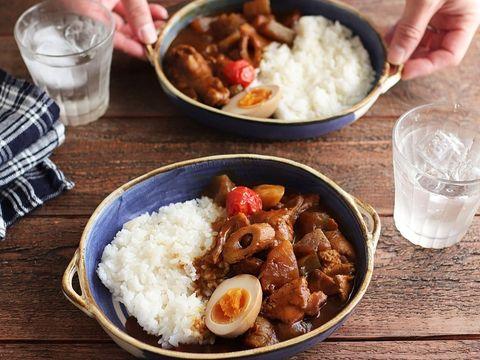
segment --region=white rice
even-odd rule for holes
[[[160,208],[156,213],[142,215],[126,223],[113,240],[104,250],[98,269],[98,275],[103,283],[112,293],[115,299],[123,303],[128,311],[148,333],[161,337],[160,344],[166,348],[180,344],[201,343],[207,341],[206,335],[202,325],[206,301],[194,293],[193,283],[196,278],[196,271],[192,263],[195,258],[204,255],[212,245],[214,234],[211,223],[223,214],[223,209],[214,204],[212,200],[206,197],[189,201],[173,204]]]
[[[370,62],[368,53],[357,36],[352,36],[351,30],[337,22],[333,22],[321,16],[305,16],[300,18],[295,29],[297,34],[292,48],[276,43],[272,43],[266,48],[260,66],[258,85],[276,85],[282,88],[283,95],[274,117],[286,120],[309,120],[337,114],[363,99],[368,94],[374,80],[375,73]]]

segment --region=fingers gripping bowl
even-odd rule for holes
[[[79,248],[65,272],[62,285],[68,299],[89,316],[94,317],[117,344],[139,358],[153,358],[215,359],[226,358],[272,359],[289,356],[306,349],[323,340],[344,323],[363,296],[370,281],[373,269],[373,258],[380,231],[379,218],[373,209],[346,193],[329,179],[311,168],[285,159],[255,155],[224,155],[192,160],[164,167],[131,181],[109,195],[95,211],[84,230]],[[126,309],[111,298],[112,294],[102,283],[97,274],[97,269],[105,249],[125,223],[147,212],[153,212],[166,205],[198,198],[215,175],[228,173],[238,184],[253,185],[257,184],[280,183],[289,189],[304,193],[317,193],[332,215],[337,220],[339,228],[353,246],[356,252],[355,279],[352,292],[348,300],[334,317],[310,332],[276,344],[255,349],[236,351],[228,350],[219,353],[183,352],[166,349],[148,343],[131,335],[126,326]],[[72,277],[78,272],[81,292],[77,293],[72,286]]]
[[[271,0],[271,11],[279,23],[282,14],[298,11],[302,15],[297,30],[297,37],[302,37],[300,31],[308,35],[292,45],[286,44],[279,47],[265,46],[263,53],[266,60],[254,66],[260,68],[260,85],[281,85],[280,107],[284,110],[277,111],[273,118],[263,118],[272,112],[238,111],[233,113],[227,97],[227,105],[223,108],[214,105],[221,99],[218,95],[213,103],[196,96],[201,89],[184,86],[185,82],[171,77],[172,48],[178,48],[178,40],[191,23],[199,19],[207,19],[213,14],[241,13],[245,0],[197,0],[180,9],[167,23],[154,47],[147,47],[150,61],[154,66],[161,85],[168,97],[188,114],[203,124],[249,137],[272,139],[296,139],[314,137],[339,129],[353,122],[365,114],[378,97],[400,80],[401,68],[390,65],[386,59],[386,51],[381,36],[366,19],[353,9],[340,3],[326,0]],[[325,25],[329,32],[322,45],[311,46],[312,37],[307,37],[310,32],[301,29],[303,25],[310,24],[319,32],[324,32],[322,19],[332,25]],[[373,74],[365,77],[355,71],[364,60]],[[228,89],[223,88],[220,75],[211,79],[217,90],[221,88],[228,93]],[[359,47],[368,59],[359,60],[352,49]],[[341,35],[343,49],[332,49],[339,44],[331,34]],[[251,19],[244,30],[254,32],[255,21]],[[301,43],[311,45],[305,47],[307,52],[302,54],[297,51]],[[345,104],[339,107],[335,105],[338,100],[334,94],[344,98]],[[288,68],[281,66],[287,62],[296,70],[291,75]],[[306,86],[323,78],[319,83],[307,91]],[[224,59],[211,66],[215,76],[218,63],[223,64]],[[334,60],[330,58],[340,52],[343,58]],[[325,62],[316,63],[312,58],[325,58]],[[327,71],[325,65],[339,63]],[[352,85],[360,90],[351,92],[348,88]],[[248,89],[257,89],[255,80]],[[307,51],[321,47],[320,53]],[[346,39],[350,30],[355,38]],[[203,68],[208,68],[207,61],[202,61]],[[323,26],[313,25],[317,19]],[[284,68],[284,75],[275,74]],[[192,58],[203,57],[198,52]],[[270,75],[261,76],[266,70]],[[293,80],[305,78],[305,82]],[[315,111],[306,110],[316,106]],[[212,63],[205,54],[208,64]],[[308,76],[301,76],[303,70]],[[288,45],[293,50],[289,54]],[[337,110],[325,110],[330,107]],[[222,40],[217,46],[222,47]],[[228,53],[235,53],[235,48]],[[334,24],[337,20],[341,25]],[[231,59],[238,55],[232,54]],[[267,37],[267,43],[272,39]]]

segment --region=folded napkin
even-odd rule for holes
[[[59,107],[47,94],[35,86],[25,81],[16,79],[0,69],[0,240],[5,237],[7,227],[17,220],[48,200],[73,187],[74,183],[65,178],[62,172],[48,158],[56,147],[60,146],[63,142],[65,137],[65,128],[59,120]]]

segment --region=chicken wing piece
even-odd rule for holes
[[[279,342],[277,338],[274,326],[266,319],[260,316],[258,316],[255,321],[253,327],[249,329],[245,336],[244,341],[245,345],[251,348],[257,348],[275,344]]]
[[[316,229],[311,232],[307,234],[302,238],[299,241],[295,242],[294,248],[295,254],[299,257],[306,256],[312,253],[317,253],[317,251],[322,251],[330,249],[331,245],[327,238],[321,229]]]
[[[293,224],[291,220],[291,211],[285,207],[281,209],[272,210],[266,211],[259,211],[253,214],[253,222],[258,223],[267,223],[271,225],[275,230],[275,236],[278,243],[285,240],[293,242]]]
[[[304,317],[310,296],[310,292],[308,288],[307,280],[303,277],[294,280],[284,285],[284,286],[277,290],[265,300],[262,306],[262,314],[267,318],[281,321],[288,324],[292,324],[300,320]]]
[[[262,287],[265,292],[270,293],[287,283],[299,277],[299,272],[295,256],[292,245],[289,241],[284,240],[270,251],[267,256],[266,260],[262,267],[259,277]]]
[[[326,236],[330,243],[332,248],[336,250],[339,254],[344,256],[351,261],[354,261],[356,257],[355,250],[352,244],[346,240],[346,239],[343,235],[338,229],[334,231],[329,231],[325,232],[325,236]]]
[[[319,196],[315,194],[308,194],[306,195],[296,195],[289,197],[285,203],[285,207],[291,209],[291,219],[292,223],[295,223],[300,215],[306,211],[319,207]]]
[[[330,217],[327,213],[318,211],[309,211],[304,212],[300,214],[297,223],[296,221],[296,226],[298,229],[298,236],[302,237],[307,234],[318,228],[324,231],[333,231],[338,229],[338,226],[334,219]]]
[[[331,277],[327,275],[318,268],[309,274],[308,279],[308,285],[311,292],[321,291],[327,295],[334,295],[339,292],[339,288],[337,282]]]
[[[193,47],[189,45],[178,45],[170,51],[166,58],[166,68],[175,86],[183,84],[179,89],[188,95],[185,84],[196,94],[201,101],[208,105],[216,107],[220,107],[227,104],[230,98],[230,93],[219,78],[213,76],[212,71],[205,58]]]

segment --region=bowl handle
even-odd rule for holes
[[[84,296],[79,294],[74,290],[72,282],[74,276],[77,272],[78,261],[79,257],[79,249],[77,249],[75,253],[67,267],[64,273],[62,280],[62,286],[63,292],[66,298],[74,305],[83,312],[90,317],[94,317],[92,312],[91,309]]]
[[[150,44],[149,44],[145,46],[146,50],[146,55],[148,60],[153,67],[155,67],[155,61],[156,57],[155,53],[156,43],[152,45]],[[157,41],[158,43],[158,40]]]
[[[381,228],[381,224],[380,219],[376,211],[369,205],[364,203],[357,198],[353,197],[355,203],[358,210],[362,216],[364,223],[366,227],[368,240],[368,245],[372,247],[373,252],[375,252],[378,242],[380,235]]]
[[[158,49],[160,45],[160,40],[164,27],[157,29],[157,39],[154,44],[149,44],[145,45],[145,50],[147,58],[150,63],[154,68],[156,63],[158,58],[156,54]]]
[[[396,65],[389,63],[388,64],[388,74],[384,79],[380,86],[380,93],[383,94],[385,93],[401,80],[404,65]]]

